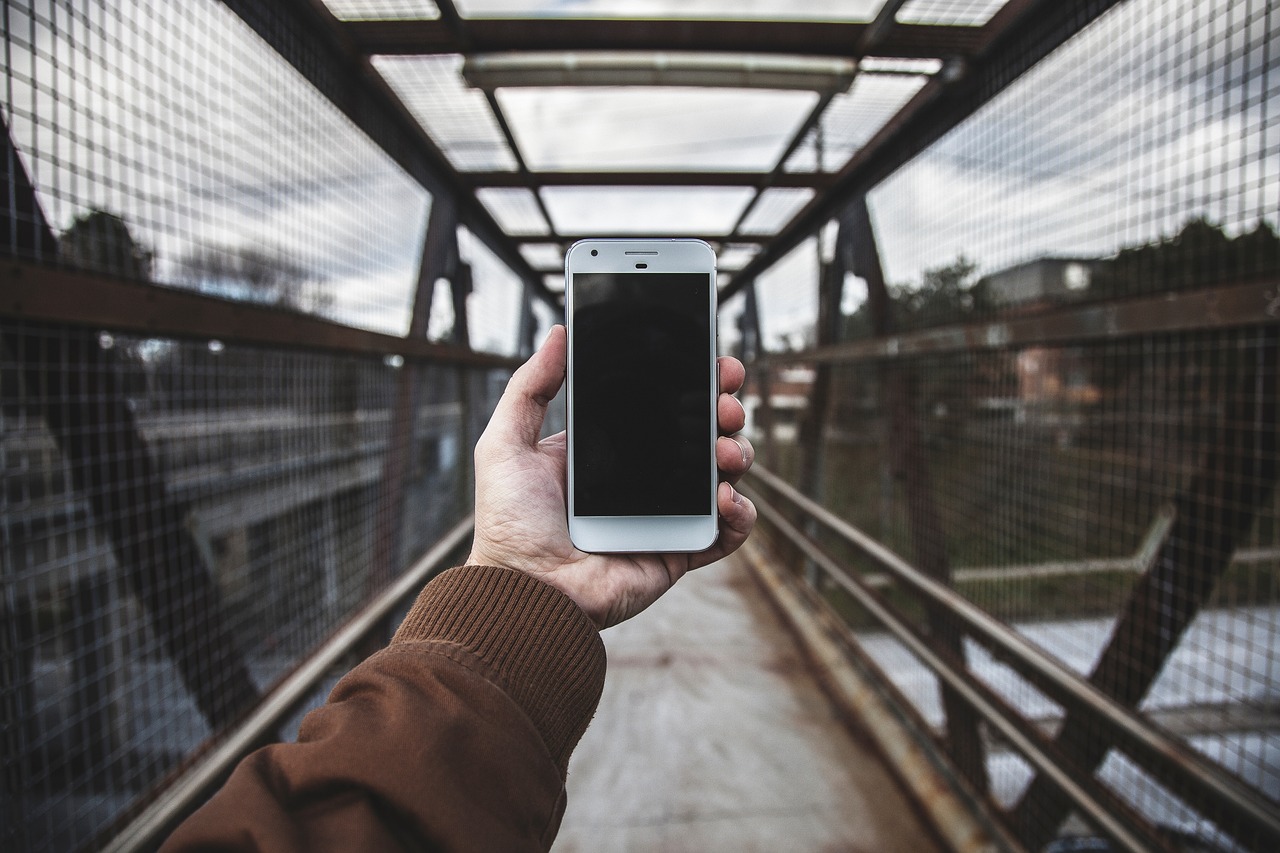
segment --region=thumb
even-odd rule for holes
[[[512,376],[496,407],[486,431],[504,444],[533,447],[538,441],[548,406],[564,382],[567,350],[567,335],[563,325],[554,325],[541,346]]]

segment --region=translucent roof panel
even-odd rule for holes
[[[896,21],[907,24],[918,24],[968,26],[981,26],[988,22],[993,15],[1005,5],[1005,0],[911,0],[896,14]]]
[[[607,187],[549,187],[543,189],[542,195],[557,231],[563,234],[649,234],[678,235],[727,234],[754,193],[750,188]]]
[[[822,163],[818,163],[818,135],[812,130],[786,164],[786,172],[838,171],[853,154],[875,135],[928,80],[927,76],[863,73],[858,76],[849,92],[835,97],[822,117]]]
[[[454,167],[460,171],[515,171],[517,163],[490,109],[484,94],[467,86],[460,75],[462,57],[458,55],[439,56],[374,56],[371,60],[375,68],[386,80],[401,100],[440,148]]]
[[[324,0],[325,4],[333,15],[340,20],[392,20],[415,19],[439,19],[439,11],[433,0]]]
[[[752,20],[769,19],[857,22],[873,20],[884,0],[581,0],[551,3],[546,0],[454,0],[461,15],[469,17],[497,17],[546,16],[585,18],[654,18]]]
[[[563,253],[559,246],[552,244],[525,244],[520,246],[519,251],[524,258],[535,270],[544,271],[562,269],[564,262]]]
[[[772,188],[765,190],[739,230],[743,235],[774,235],[806,204],[814,197],[814,191],[806,188]]]
[[[643,87],[611,89],[573,87],[541,89],[498,89],[497,97],[527,164],[531,170],[613,170],[747,171],[771,169],[817,100],[815,92]]]
[[[760,248],[754,245],[729,245],[722,248],[717,255],[717,267],[723,271],[737,271],[745,267],[759,252]]]
[[[471,345],[474,349],[513,356],[518,350],[518,328],[524,288],[518,276],[463,226],[458,230],[460,258],[472,267],[472,291],[467,300],[468,328]]]
[[[475,194],[506,233],[517,236],[542,235],[549,233],[549,227],[531,190],[520,188],[481,188]]]

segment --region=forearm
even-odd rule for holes
[[[197,848],[294,850],[416,848],[447,850],[545,850],[553,839],[564,808],[563,781],[568,758],[595,710],[604,678],[604,649],[592,623],[565,595],[525,575],[502,569],[468,567],[447,572],[427,586],[389,647],[357,667],[337,685],[327,704],[305,718],[297,743],[272,746],[245,759],[221,792],[174,833],[164,850]]]

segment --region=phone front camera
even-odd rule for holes
[[[592,249],[590,253],[592,257],[598,256],[598,250]]]

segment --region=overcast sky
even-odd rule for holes
[[[256,249],[308,270],[333,296],[326,314],[341,322],[398,334],[405,332],[430,198],[219,2],[176,0],[118,12],[116,3],[76,4],[90,22],[33,23],[11,4],[7,121],[57,229],[94,206],[123,216],[139,240],[156,251],[160,280],[180,278],[180,261],[200,246]],[[872,193],[870,203],[888,279],[907,284],[964,253],[985,273],[1043,255],[1103,256],[1174,233],[1190,217],[1203,214],[1236,233],[1274,215],[1280,194],[1280,148],[1275,143],[1280,77],[1259,3],[1135,0],[1121,5]],[[554,90],[500,90],[498,97],[533,168],[769,168],[815,99],[809,92]],[[720,232],[731,226],[751,195],[735,189],[605,191],[564,188],[546,192],[544,199],[558,230]],[[443,118],[469,156],[492,157],[496,129],[457,77],[458,61],[381,59],[379,66],[419,115]],[[767,333],[775,342],[811,327],[816,310],[816,246],[810,240],[759,281]],[[506,352],[513,347],[519,302],[516,279],[485,250],[466,241],[463,250],[476,267],[472,338],[480,345]],[[873,86],[866,77],[833,115],[830,136],[853,148],[913,91]],[[464,12],[587,14],[591,1],[471,0]],[[785,6],[796,15],[866,17],[850,4],[833,2]],[[633,0],[633,13],[659,15],[694,6],[675,2]],[[739,15],[770,14],[779,3],[725,1]],[[51,13],[49,0],[33,0],[44,19]],[[130,27],[142,28],[144,38],[115,34]]]

